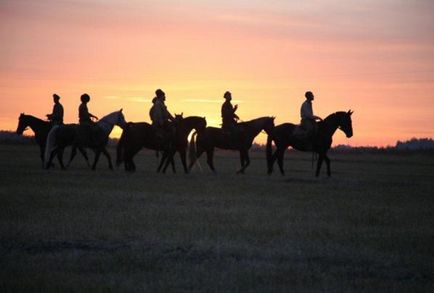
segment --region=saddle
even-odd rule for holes
[[[100,141],[104,138],[104,134],[102,129],[97,125],[97,124],[94,123],[90,124],[79,124],[78,127],[78,132],[79,138],[82,143],[92,145],[99,144]]]
[[[292,132],[292,135],[297,141],[300,144],[300,148],[307,150],[309,150],[313,149],[313,142],[315,135],[315,130],[313,129],[309,130],[305,128],[300,124],[297,124]]]
[[[155,126],[154,124],[155,137],[159,144],[163,146],[163,148],[168,149],[173,147],[173,141],[175,140],[176,130],[175,126],[171,124],[167,124],[169,125],[161,126]]]

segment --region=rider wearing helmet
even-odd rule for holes
[[[90,125],[93,123],[91,118],[98,120],[98,117],[90,113],[88,110],[87,104],[90,100],[90,96],[86,93],[84,94],[82,94],[80,98],[82,103],[80,104],[79,109],[79,123],[82,124],[86,124]]]

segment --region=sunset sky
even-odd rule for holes
[[[205,116],[209,125],[218,126],[221,120],[220,109],[225,91],[231,90],[235,104],[239,104],[238,114],[244,121],[263,116],[276,116],[276,124],[287,122],[298,123],[300,107],[307,89],[315,93],[314,112],[323,118],[335,111],[353,109],[354,137],[348,140],[340,130],[334,137],[334,144],[383,146],[414,137],[434,137],[434,1],[382,0],[349,1],[327,0],[212,1],[201,0],[168,1],[124,0],[0,0],[0,130],[16,130],[18,117],[21,112],[43,118],[52,108],[52,93],[60,94],[65,111],[65,122],[77,123],[79,96],[86,91],[91,97],[89,111],[100,117],[122,107],[127,121],[149,121],[149,108],[156,89],[161,88],[166,92],[168,108],[171,112]],[[119,136],[119,128],[111,136]],[[256,141],[265,142],[263,135]]]

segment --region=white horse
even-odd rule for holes
[[[106,146],[108,142],[108,138],[114,126],[117,125],[124,129],[127,124],[121,109],[105,116],[96,123],[95,123],[97,127],[91,126],[73,124],[56,126],[51,129],[47,137],[47,141],[45,153],[45,162],[44,166],[48,169],[56,153],[62,169],[65,168],[63,164],[63,154],[65,147],[70,145],[73,147],[68,165],[69,165],[75,156],[77,148],[91,148],[95,153],[95,158],[91,169],[95,170],[100,154],[102,153],[107,157],[110,169],[113,169],[110,154],[106,151]]]

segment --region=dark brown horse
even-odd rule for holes
[[[188,134],[194,129],[198,132],[204,131],[206,127],[206,120],[202,117],[192,116],[184,118],[180,115],[175,115],[175,134],[169,148],[167,144],[163,143],[161,138],[156,131],[155,127],[146,122],[130,123],[128,125],[124,130],[119,141],[117,148],[117,163],[118,167],[124,161],[125,171],[135,171],[136,166],[132,158],[143,148],[147,148],[152,150],[163,151],[163,156],[159,165],[157,172],[161,170],[164,172],[171,161],[173,165],[173,156],[175,152],[179,152],[185,173],[188,173],[186,158],[186,152],[188,144]]]
[[[34,133],[35,139],[40,148],[40,158],[42,162],[42,166],[44,166],[44,158],[45,150],[47,139],[48,134],[52,127],[52,124],[49,122],[35,117],[31,115],[27,115],[23,113],[19,116],[18,126],[16,132],[18,135],[22,135],[25,130],[29,127]],[[88,159],[87,154],[85,150],[81,148],[79,148],[80,151],[88,164]]]
[[[268,136],[266,149],[268,169],[268,174],[272,173],[275,160],[277,159],[281,174],[284,175],[283,163],[284,153],[289,146],[301,151],[311,151],[319,154],[317,165],[316,174],[318,178],[323,160],[327,163],[327,172],[328,176],[331,176],[330,165],[330,160],[327,155],[327,151],[330,149],[332,142],[332,136],[338,128],[342,130],[348,138],[352,137],[353,133],[351,116],[353,112],[351,110],[347,112],[337,112],[330,115],[322,121],[318,123],[318,129],[311,143],[307,143],[305,139],[301,139],[293,134],[296,124],[286,123],[276,126]],[[272,153],[272,142],[273,140],[276,147],[276,152]]]
[[[90,148],[95,152],[95,156],[92,168],[94,171],[100,155],[102,152],[107,158],[109,164],[109,168],[113,169],[110,155],[106,149],[110,133],[116,124],[122,128],[126,127],[126,122],[121,108],[121,110],[113,112],[105,116],[97,122],[95,126],[90,126],[86,129],[87,126],[79,125],[63,125],[52,129],[48,135],[45,156],[45,167],[49,168],[51,162],[56,153],[63,170],[65,168],[63,164],[63,152],[65,147],[71,145],[73,148],[68,165],[71,163],[76,153],[76,148]]]
[[[215,173],[215,169],[213,161],[214,149],[215,148],[240,151],[241,169],[236,172],[239,173],[244,173],[244,170],[250,165],[250,160],[248,151],[252,145],[254,139],[263,129],[268,135],[274,127],[274,121],[275,117],[262,117],[246,122],[238,123],[234,132],[229,133],[219,128],[211,127],[207,127],[204,133],[197,133],[197,140],[195,144],[194,138],[195,134],[193,136],[190,144],[192,157],[189,167],[190,170],[195,162],[203,152],[207,152],[207,162],[211,170]]]

